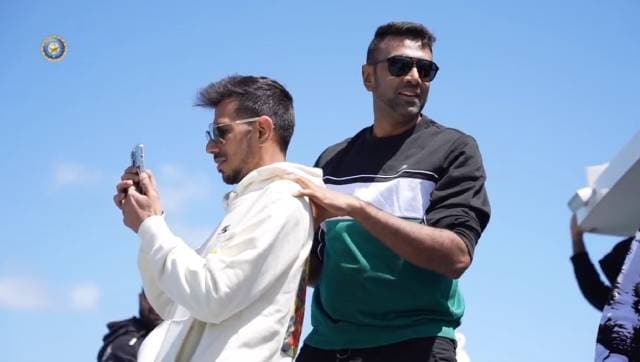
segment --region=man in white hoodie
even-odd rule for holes
[[[152,360],[160,361],[291,361],[296,351],[302,321],[304,286],[303,272],[313,236],[313,223],[308,199],[293,196],[301,188],[290,180],[292,173],[321,185],[321,170],[285,162],[286,151],[294,129],[294,115],[291,95],[280,83],[266,77],[232,76],[211,84],[200,91],[197,105],[215,109],[214,121],[208,126],[206,151],[212,155],[225,183],[237,185],[236,189],[225,196],[226,214],[214,232],[198,250],[194,250],[172,232],[165,222],[155,179],[149,170],[138,174],[132,168],[126,169],[113,200],[123,213],[125,225],[137,233],[141,240],[138,263],[146,295],[153,306],[166,321],[149,340],[160,345]],[[147,356],[152,348],[143,348]]]

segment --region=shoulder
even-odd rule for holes
[[[476,144],[475,139],[470,135],[458,129],[446,126],[438,122],[427,117],[424,117],[425,122],[422,123],[420,132],[415,133],[421,137],[433,137],[436,143],[441,144]]]
[[[445,126],[427,117],[425,117],[412,137],[408,146],[421,151],[416,151],[427,158],[434,168],[442,167],[447,168],[453,164],[461,160],[470,161],[474,164],[481,164],[482,160],[476,140],[468,134],[458,129]]]
[[[124,320],[114,321],[107,323],[107,327],[109,331],[113,331],[125,329],[130,329],[134,330],[138,329],[140,324],[137,317],[133,317]]]
[[[301,186],[297,184],[297,183],[287,179],[277,179],[265,186],[263,190],[263,205],[265,208],[272,209],[275,211],[282,212],[286,209],[299,211],[308,208],[308,202],[305,198],[293,196],[297,191],[301,190]]]
[[[360,130],[360,131],[353,136],[345,139],[344,140],[326,148],[319,156],[315,163],[315,167],[321,167],[327,163],[331,159],[342,151],[346,149],[352,144],[356,142],[364,137],[366,133],[371,127],[370,126]]]
[[[332,158],[342,150],[348,145],[352,138],[348,138],[344,140],[325,149],[320,155],[314,164],[315,167],[319,167],[321,168]]]
[[[284,199],[288,199],[293,197],[293,193],[300,190],[300,186],[296,183],[290,180],[286,179],[278,179],[271,182],[264,188],[265,192],[269,194],[270,198]]]

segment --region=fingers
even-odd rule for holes
[[[118,193],[124,193],[126,194],[128,189],[133,186],[134,186],[134,182],[131,180],[124,180],[122,181],[116,185],[116,189]]]
[[[147,195],[151,192],[157,194],[156,189],[156,185],[155,180],[153,174],[150,170],[146,170],[139,174],[137,168],[130,166],[125,171],[121,177],[121,181],[129,181],[134,184],[138,184],[145,195]],[[128,189],[130,186],[123,186],[124,189]]]
[[[133,166],[130,166],[125,169],[125,173],[138,174],[138,168]]]
[[[127,197],[131,190],[135,190],[134,183],[130,180],[124,180],[117,184],[116,187],[117,192],[113,198],[114,202],[119,209],[122,209],[124,203]]]
[[[113,198],[114,202],[119,209],[122,209],[124,204],[127,199],[133,192],[137,192],[135,190],[134,181],[126,179],[118,183],[116,186],[117,193]]]
[[[117,194],[113,196],[113,199],[115,204],[118,208],[122,210],[123,203],[126,196],[124,193],[117,193]]]
[[[158,193],[156,191],[156,187],[155,180],[151,171],[147,170],[144,171],[144,172],[140,174],[139,179],[139,183],[142,190],[146,195],[154,194]]]
[[[138,172],[136,168],[135,168],[131,166],[126,169],[121,177],[121,180],[131,180],[134,182],[138,182],[139,178]]]
[[[302,186],[304,181],[302,177],[293,173],[287,173],[281,176],[283,177],[283,178],[290,181],[294,182]]]
[[[316,184],[312,181],[304,177],[292,173],[284,175],[284,178],[289,180],[298,184],[302,188],[291,194],[295,197],[307,197],[309,198],[314,224],[317,227],[332,214],[327,210],[327,204],[330,204],[330,199],[331,193],[327,189]]]
[[[282,176],[286,179],[296,183],[302,188],[294,192],[293,195],[295,197],[299,197],[304,196],[309,197],[313,197],[317,195],[316,191],[318,187],[311,181],[304,177],[291,173]]]
[[[300,189],[296,191],[293,194],[294,197],[308,197],[312,199],[317,198],[317,195],[314,190],[304,189]]]
[[[293,181],[299,184],[299,185],[305,189],[313,189],[317,187],[319,187],[307,178],[292,174],[292,181]]]
[[[147,168],[144,172],[149,178],[153,186],[157,185],[156,184],[155,176],[154,175],[152,171],[148,169]]]

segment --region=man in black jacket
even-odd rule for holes
[[[139,313],[140,317],[133,317],[125,320],[109,322],[106,327],[110,330],[103,338],[103,344],[98,354],[97,359],[98,362],[126,362],[137,361],[137,353],[144,339],[162,320],[150,304],[143,291],[139,293]]]

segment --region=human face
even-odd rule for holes
[[[432,52],[427,48],[422,47],[421,41],[398,37],[388,37],[381,42],[376,52],[376,63],[364,66],[363,71],[364,80],[368,90],[372,91],[374,102],[374,114],[377,119],[383,119],[402,124],[412,123],[417,120],[426,103],[430,84],[430,80],[421,78],[418,69],[414,66],[406,74],[399,76],[393,76],[389,71],[388,62],[382,60],[397,56],[402,56],[433,61]]]
[[[253,128],[256,122],[237,122],[242,120],[237,117],[235,113],[237,106],[237,101],[230,99],[222,102],[216,107],[214,121],[214,125],[225,142],[216,142],[209,137],[206,148],[207,153],[212,154],[217,165],[217,170],[221,173],[223,181],[228,184],[235,184],[239,183],[245,175],[255,168],[258,153],[257,142],[253,141],[254,135]]]

